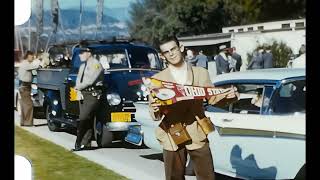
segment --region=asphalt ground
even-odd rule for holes
[[[92,150],[89,150],[77,152],[69,152],[74,153],[85,158],[101,165],[106,168],[114,171],[130,179],[137,180],[165,180],[163,160],[162,157],[162,153],[152,150],[146,147],[141,147],[129,144],[129,143],[118,141],[119,142],[114,142],[112,146],[107,148],[97,148],[97,145],[94,140],[92,143]],[[69,150],[70,150],[74,147],[74,143],[76,139],[74,132],[70,131],[52,132],[48,129],[46,119],[34,119],[34,127],[21,127],[24,129],[40,137],[50,141]],[[225,176],[216,173],[216,180],[227,180],[236,179]],[[15,125],[20,127],[20,117],[15,110]],[[196,180],[196,176],[186,176],[186,180]]]

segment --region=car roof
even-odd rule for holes
[[[263,69],[251,70],[236,72],[227,73],[219,75],[216,76],[213,81],[214,84],[219,83],[224,81],[249,80],[254,80],[252,81],[259,80],[274,81],[278,81],[289,78],[297,77],[301,77],[305,76],[305,68],[271,68],[267,69]]]
[[[109,43],[105,44],[93,44],[88,46],[95,49],[114,48],[135,48],[133,47],[142,48],[146,48],[154,50],[152,47],[144,45],[128,43]]]
[[[121,43],[117,42],[119,43],[113,43],[95,44],[91,44],[87,47],[94,49],[96,51],[111,50],[122,49],[126,49],[129,51],[133,51],[138,49],[143,50],[151,51],[155,53],[157,53],[157,50],[150,46],[138,44],[126,43]],[[73,51],[73,53],[79,53],[79,47],[75,47]]]

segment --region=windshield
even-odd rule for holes
[[[155,51],[152,51],[149,49],[138,47],[133,47],[129,53],[130,61],[132,68],[139,68],[154,69],[161,70],[161,64],[159,59],[158,56]]]
[[[124,68],[128,68],[128,61],[125,50],[113,50],[111,51],[104,51],[97,53],[99,54],[94,54],[94,57],[98,60],[99,60],[102,65],[104,69],[111,69]]]
[[[132,68],[156,69],[161,70],[161,67],[158,56],[155,53],[143,48],[132,48],[134,49],[127,50],[123,49],[117,50],[105,50],[98,52],[94,54],[94,57],[99,60],[102,65],[104,69],[114,69],[125,68],[129,68],[129,64]],[[127,60],[130,59],[130,62]]]

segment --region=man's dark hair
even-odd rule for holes
[[[159,47],[162,43],[163,44],[167,42],[172,41],[176,42],[177,45],[180,46],[180,44],[176,36],[177,35],[166,35],[164,36],[158,40]]]
[[[34,55],[35,54],[31,51],[27,51],[24,57],[24,59],[28,59],[26,58],[30,55]]]

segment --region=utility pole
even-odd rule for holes
[[[15,31],[15,49],[19,49],[19,43],[17,30],[18,30],[17,26],[16,25],[14,29]]]
[[[28,49],[30,52],[31,46],[31,18],[30,16],[28,24],[29,28],[29,34],[28,45]]]
[[[80,15],[79,19],[80,17],[79,22],[79,36],[80,40],[79,38],[80,42],[82,39],[82,18],[83,4],[83,0],[80,0]]]

